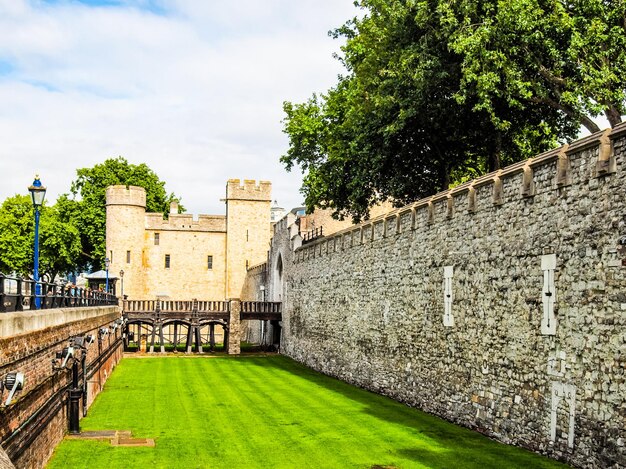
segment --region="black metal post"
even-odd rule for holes
[[[83,382],[82,388],[83,392],[82,396],[83,410],[83,417],[85,417],[87,413],[87,374],[86,376],[87,367],[86,363],[87,359],[86,354],[86,350],[83,350],[81,359],[82,369]]]
[[[0,274],[0,312],[6,312],[7,309],[5,303],[5,296],[4,292],[5,288],[5,280],[4,275]]]
[[[195,326],[195,351],[198,353],[202,353],[203,349],[202,348],[201,339],[200,328],[199,326]]]
[[[77,360],[74,358],[72,365],[72,386],[69,391],[69,433],[76,434],[80,433],[79,422],[79,415],[80,401],[82,394],[82,389],[80,389],[78,384],[79,380],[79,369]]]
[[[16,279],[17,285],[17,294],[15,307],[15,311],[23,311],[24,296],[23,293],[23,281],[20,277]]]

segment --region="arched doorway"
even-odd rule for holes
[[[273,277],[272,300],[278,302],[282,301],[283,291],[283,267],[282,254],[278,253],[277,260],[274,269],[272,277]]]

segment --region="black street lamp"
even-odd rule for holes
[[[109,293],[109,272],[110,260],[107,256],[105,259],[105,262],[106,278],[105,285],[105,292],[108,293]]]
[[[36,174],[33,184],[28,189],[31,194],[33,206],[35,211],[35,224],[34,247],[34,270],[33,275],[35,283],[35,305],[36,309],[39,309],[41,305],[41,286],[39,283],[39,224],[40,216],[40,209],[44,201],[46,192],[46,187],[42,186],[39,176]]]

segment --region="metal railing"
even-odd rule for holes
[[[87,288],[77,287],[70,284],[60,284],[44,282],[37,282],[33,280],[16,277],[10,277],[0,274],[0,312],[15,312],[31,310],[36,310],[36,299],[39,299],[40,309],[62,308],[71,307],[113,305],[118,305],[118,298],[112,294]],[[36,294],[38,284],[40,293]]]
[[[323,237],[323,227],[319,227],[321,228],[316,228],[306,232],[304,234],[302,237],[302,244],[306,244],[318,238]]]

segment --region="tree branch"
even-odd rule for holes
[[[605,114],[612,128],[622,122],[621,115],[618,109],[612,104],[606,104]]]
[[[577,112],[572,108],[547,97],[539,98],[541,97],[531,97],[530,100],[535,103],[546,104],[556,109],[560,110],[570,117],[577,120],[592,133],[598,132],[601,130],[598,126],[592,119],[585,115]]]
[[[537,63],[539,67],[539,74],[553,84],[560,86],[566,86],[567,82],[566,80],[553,74],[542,64],[537,60]]]

